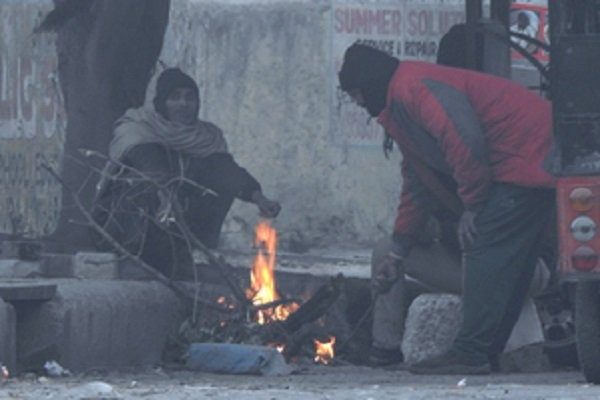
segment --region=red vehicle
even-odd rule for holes
[[[575,283],[575,332],[580,365],[588,382],[600,383],[600,233],[598,227],[600,220],[600,77],[596,69],[600,62],[600,5],[597,1],[579,0],[556,0],[550,2],[551,34],[551,92],[555,135],[558,153],[557,163],[558,189],[559,267],[562,281]]]
[[[600,384],[600,75],[597,70],[600,63],[600,0],[551,0],[545,4],[535,0],[527,1],[491,0],[491,17],[509,28],[514,80],[515,63],[520,66],[530,63],[529,67],[535,67],[543,79],[539,88],[552,100],[554,133],[556,142],[556,155],[551,163],[557,179],[558,257],[559,276],[567,293],[574,293],[574,333],[579,363],[586,379],[590,382]],[[467,32],[477,33],[478,20],[481,16],[482,1],[466,1]],[[466,40],[467,67],[476,69],[479,52],[476,39]]]

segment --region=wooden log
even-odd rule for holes
[[[343,275],[340,274],[334,278],[331,278],[329,282],[318,289],[316,293],[305,303],[297,310],[289,316],[287,320],[283,322],[285,328],[289,333],[293,333],[299,329],[303,325],[314,321],[323,316],[327,311],[339,297],[344,279]]]

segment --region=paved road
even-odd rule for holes
[[[404,371],[389,371],[358,367],[318,367],[314,366],[296,375],[282,377],[230,376],[156,370],[139,373],[92,375],[73,378],[42,379],[32,376],[0,383],[0,399],[54,400],[58,399],[75,400],[125,399],[174,400],[194,399],[285,400],[313,399],[342,400],[351,399],[372,400],[489,399],[561,399],[600,399],[600,386],[586,385],[578,372],[561,372],[538,374],[499,374],[483,377],[467,377],[465,386],[457,385],[463,376],[426,377],[412,375]]]

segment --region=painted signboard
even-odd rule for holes
[[[349,97],[338,88],[337,74],[342,64],[345,49],[353,43],[358,42],[373,46],[403,60],[418,60],[435,61],[439,42],[441,38],[452,26],[465,20],[464,1],[425,0],[417,1],[411,0],[388,2],[341,1],[333,2],[332,17],[332,77],[334,98],[333,103],[333,128],[339,141],[350,145],[369,146],[380,146],[383,139],[383,133],[376,121],[370,119],[367,112],[355,105]]]
[[[543,43],[550,44],[549,23],[549,17],[547,4],[546,0],[540,1],[516,1],[511,4],[510,15],[510,30],[513,32],[524,34],[536,39]],[[535,45],[530,43],[523,39],[515,38],[511,38],[514,42],[526,50],[542,63],[547,63],[549,60],[549,53]],[[512,61],[524,59],[523,55],[512,49],[511,55]]]
[[[33,34],[34,28],[48,11],[52,9],[52,1],[29,0],[25,1],[9,1],[0,3],[0,233],[21,234],[32,237],[50,233],[55,227],[60,209],[61,188],[42,166],[45,162],[57,168],[62,153],[65,129],[65,115],[60,96],[57,73],[57,58],[53,34]]]

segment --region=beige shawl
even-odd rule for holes
[[[116,161],[120,161],[130,149],[139,144],[156,143],[163,144],[170,149],[202,157],[208,156],[215,153],[228,153],[227,145],[222,132],[217,126],[209,122],[198,120],[192,125],[185,125],[168,121],[153,110],[144,107],[136,109],[130,109],[119,119],[115,123],[114,137],[109,146],[109,155],[110,159],[106,164],[96,188],[97,196],[101,194],[108,185],[109,181],[119,175],[122,169]]]
[[[170,149],[202,157],[208,156],[215,153],[228,153],[227,145],[222,132],[217,126],[209,122],[198,120],[192,126],[169,121],[153,110],[144,107],[128,110],[115,124],[114,137],[109,146],[109,157],[113,160],[119,160],[133,147],[140,144],[153,143],[163,144]]]

